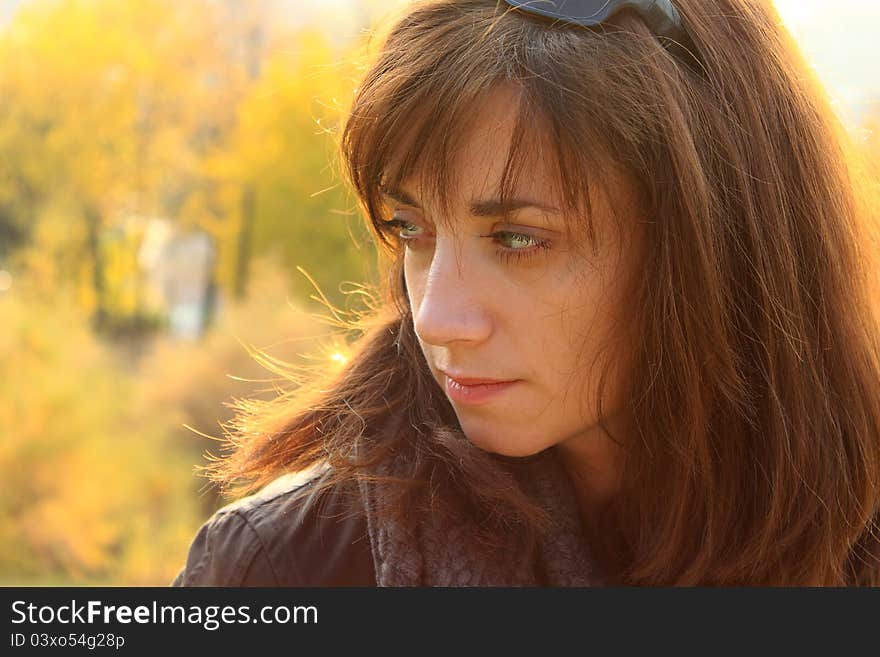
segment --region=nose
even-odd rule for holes
[[[460,252],[453,240],[437,237],[430,267],[420,275],[412,287],[408,281],[415,333],[423,342],[439,346],[459,341],[470,342],[480,342],[491,335],[492,325],[485,298],[489,287],[485,276],[480,276],[477,262]]]

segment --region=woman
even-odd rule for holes
[[[347,171],[390,266],[381,305],[357,326],[364,331],[344,372],[261,406],[241,406],[231,452],[209,468],[217,483],[259,493],[222,509],[201,528],[175,585],[879,585],[880,577],[880,363],[868,205],[857,191],[840,128],[768,0],[674,0],[616,12],[617,2],[520,3],[491,0],[431,0],[411,5],[390,32],[357,92],[342,142]]]

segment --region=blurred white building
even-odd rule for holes
[[[216,251],[212,237],[201,231],[182,232],[166,219],[153,218],[146,220],[142,243],[138,255],[138,261],[145,278],[143,304],[149,309],[167,317],[170,334],[185,339],[197,339],[207,327],[215,310],[217,295],[213,274]]]

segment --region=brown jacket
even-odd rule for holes
[[[314,478],[304,483],[296,475],[284,475],[254,494],[223,507],[204,523],[191,543],[185,565],[170,586],[270,587],[349,586],[375,586],[376,582],[370,544],[363,512],[352,505],[353,497],[337,489],[316,490]]]

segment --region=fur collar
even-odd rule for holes
[[[378,514],[382,484],[362,481],[360,485],[366,509],[368,530],[378,585],[394,587],[415,586],[465,587],[476,586],[589,586],[596,583],[575,495],[569,478],[553,449],[548,449],[538,455],[521,460],[525,466],[519,479],[524,491],[551,515],[552,529],[541,537],[535,553],[530,555],[515,550],[491,549],[476,540],[476,519],[451,511],[428,514],[411,527],[403,527],[382,517]],[[382,475],[398,475],[392,461],[380,467]]]

